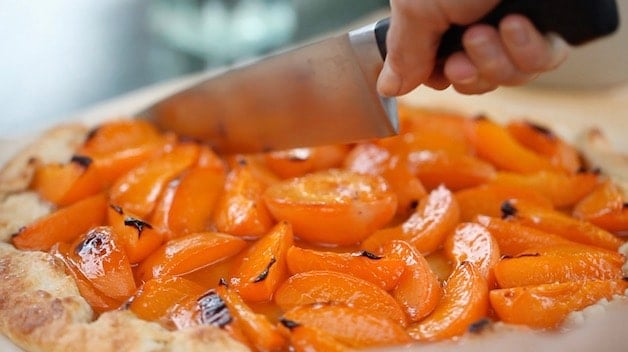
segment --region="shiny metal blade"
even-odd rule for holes
[[[184,90],[157,103],[137,115],[150,119],[161,129],[173,131],[181,135],[208,142],[222,153],[247,153],[337,143],[346,143],[365,139],[388,136],[397,132],[397,116],[395,100],[379,97],[376,91],[376,79],[383,62],[375,41],[372,25],[352,32],[327,39],[296,49],[265,58],[248,65],[233,68]]]

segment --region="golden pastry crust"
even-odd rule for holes
[[[31,181],[34,169],[38,163],[63,162],[70,158],[75,147],[84,140],[87,128],[77,125],[68,125],[51,130],[11,160],[0,173],[0,243],[0,306],[0,331],[26,351],[112,351],[247,351],[247,347],[234,340],[225,332],[213,326],[204,326],[171,331],[157,324],[141,320],[129,311],[120,310],[105,313],[96,318],[88,303],[82,298],[74,281],[65,271],[64,266],[48,253],[33,251],[19,251],[9,243],[11,236],[21,227],[50,212],[52,207],[27,189]]]

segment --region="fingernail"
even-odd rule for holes
[[[386,61],[382,70],[378,78],[377,85],[377,89],[380,95],[387,97],[397,96],[401,88],[402,84],[402,80],[400,76],[393,70]]]
[[[530,41],[530,35],[526,27],[522,25],[519,21],[506,21],[504,24],[502,29],[508,40],[512,43],[517,46],[526,46]]]
[[[495,57],[499,55],[499,48],[494,45],[486,36],[482,35],[478,35],[470,39],[468,45],[472,46],[471,50],[484,59],[490,59]]]
[[[553,33],[549,33],[546,37],[550,45],[552,52],[552,59],[549,65],[551,69],[555,68],[562,63],[566,59],[570,52],[570,48],[563,38],[558,35]]]

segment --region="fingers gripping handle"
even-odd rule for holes
[[[510,14],[520,14],[529,18],[540,32],[545,33],[552,32],[558,34],[571,45],[579,45],[612,33],[619,27],[619,17],[615,0],[502,0],[493,10],[478,22],[497,26],[502,18]],[[463,50],[461,42],[462,36],[468,26],[460,26],[454,25],[447,30],[442,37],[437,53],[437,59],[442,60],[454,52]],[[386,37],[390,23],[390,17],[375,23],[375,36],[382,58],[386,57]]]

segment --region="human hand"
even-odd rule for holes
[[[493,90],[500,86],[520,85],[530,81],[541,73],[554,69],[566,59],[569,49],[566,43],[559,37],[550,35],[544,36],[535,29],[533,25],[526,17],[514,14],[504,17],[497,28],[482,24],[471,25],[465,32],[462,38],[463,51],[457,52],[449,56],[441,67],[435,67],[436,62],[435,58],[441,36],[452,25],[468,25],[479,20],[498,4],[500,0],[391,0],[391,22],[387,37],[387,55],[384,66],[377,83],[378,92],[384,96],[395,96],[407,93],[422,84],[438,89],[444,89],[451,85],[458,91],[465,94],[478,94]]]

